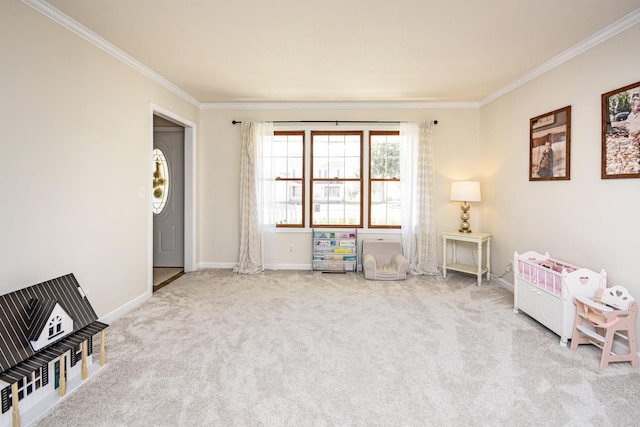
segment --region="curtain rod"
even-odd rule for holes
[[[340,123],[368,123],[377,124],[375,123],[384,124],[400,124],[400,121],[371,121],[363,120],[361,121],[357,120],[353,121],[347,120],[282,120],[278,121],[272,121],[272,123],[335,123],[336,127]],[[242,121],[231,120],[233,125],[242,123]],[[435,125],[438,125],[438,120],[434,120],[431,122]]]

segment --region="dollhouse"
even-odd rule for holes
[[[0,296],[0,385],[2,412],[0,416],[0,426],[15,426],[26,425],[54,404],[68,392],[102,367],[105,363],[104,342],[105,324],[98,321],[96,314],[73,274],[63,276]],[[99,366],[93,363],[93,336],[101,333]]]

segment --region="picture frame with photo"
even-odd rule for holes
[[[608,92],[601,95],[602,129],[601,179],[629,178],[640,178],[640,82],[639,82]]]
[[[571,106],[567,106],[530,119],[530,144],[529,181],[570,180]]]

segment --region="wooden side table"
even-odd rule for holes
[[[480,286],[482,281],[482,275],[486,272],[486,279],[490,281],[490,246],[491,234],[475,232],[469,233],[464,233],[456,231],[448,231],[443,234],[443,277],[446,278],[447,270],[462,272],[476,275],[478,286]],[[477,244],[477,266],[457,262],[457,242],[469,242]],[[447,241],[452,241],[452,262],[447,265]],[[482,246],[486,242],[486,266],[482,267]]]

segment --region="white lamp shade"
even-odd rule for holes
[[[457,182],[452,182],[451,186],[450,201],[475,202],[480,202],[481,200],[480,183],[473,181],[455,181]]]

